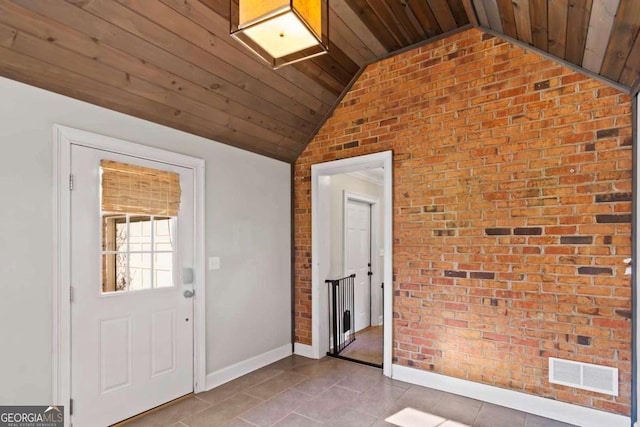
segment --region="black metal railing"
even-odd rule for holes
[[[329,315],[331,335],[330,351],[326,354],[336,356],[350,344],[355,340],[354,280],[357,275],[354,274],[340,279],[324,281],[329,285],[329,295],[330,311]]]

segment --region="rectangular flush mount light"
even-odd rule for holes
[[[328,19],[327,0],[230,0],[231,24],[231,35],[275,69],[296,62],[323,54],[328,52]]]

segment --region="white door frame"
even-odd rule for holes
[[[376,307],[375,313],[376,317],[374,322],[374,314],[373,305],[374,301],[373,284],[380,281],[380,276],[378,271],[379,245],[378,235],[379,229],[379,199],[377,198],[344,190],[343,193],[343,252],[343,276],[346,276],[346,268],[347,228],[347,204],[349,200],[364,203],[369,205],[371,214],[370,219],[370,261],[371,265],[370,270],[374,273],[370,278],[370,289],[371,303],[369,308],[370,320],[370,326],[376,326],[380,324],[379,319],[382,315]],[[378,304],[380,292],[375,292],[375,302]]]
[[[179,166],[193,170],[194,176],[194,280],[194,370],[193,386],[196,393],[205,390],[206,382],[205,288],[204,249],[204,217],[205,197],[204,188],[205,166],[204,160],[85,131],[54,124],[53,131],[54,164],[53,169],[53,226],[54,230],[53,243],[54,272],[53,279],[53,404],[64,405],[66,426],[70,421],[69,406],[71,395],[71,309],[70,298],[71,256],[71,226],[70,203],[71,145],[78,145]]]
[[[329,176],[367,169],[384,168],[384,207],[383,220],[385,237],[384,242],[384,302],[383,315],[385,319],[384,328],[383,371],[385,376],[392,376],[392,291],[393,285],[392,262],[392,151],[377,153],[312,165],[311,169],[312,227],[312,343],[310,351],[303,350],[298,344],[299,352],[317,359],[325,355],[329,347],[328,304],[321,304],[321,301],[327,301],[328,295],[324,281],[329,271],[330,259],[330,252],[327,238],[330,234],[329,203]]]

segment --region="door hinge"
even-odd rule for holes
[[[73,302],[74,296],[74,289],[71,285],[70,287],[70,302]]]
[[[74,179],[73,174],[70,174],[69,177],[69,190],[72,191],[74,186]]]
[[[73,399],[70,399],[69,408],[69,414],[72,415],[73,413]]]

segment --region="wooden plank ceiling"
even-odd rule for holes
[[[330,54],[273,71],[229,36],[229,2],[223,0],[0,0],[0,75],[125,113],[288,162],[293,162],[315,133],[353,78],[363,66],[402,48],[426,41],[472,24],[488,28],[536,47],[634,89],[640,81],[640,0],[330,0]]]

